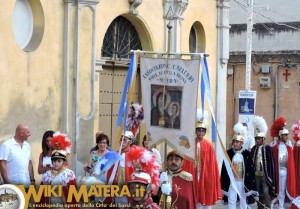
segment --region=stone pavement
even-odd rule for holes
[[[228,209],[228,205],[225,205],[221,202],[223,201],[218,201],[220,202],[216,202],[218,203],[211,208],[213,209]],[[257,209],[257,204],[255,203],[248,206],[252,209]],[[290,207],[290,205],[288,204],[286,204],[284,205],[285,209],[289,209]],[[275,204],[274,209],[278,209],[278,205],[276,205]],[[239,204],[237,205],[237,209],[240,209]]]
[[[223,201],[218,201],[216,205],[212,206],[212,209],[228,209],[228,205],[225,205],[221,202]],[[256,209],[257,207],[256,203],[254,204],[249,205],[251,209]],[[238,209],[240,208],[238,203],[237,208]]]

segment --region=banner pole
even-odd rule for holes
[[[167,64],[169,59],[170,54],[171,42],[171,32],[172,26],[169,20],[169,23],[167,25],[168,31],[167,54]],[[169,209],[170,203],[168,205],[167,200],[170,202],[171,202],[171,198],[170,194],[168,198],[168,195],[163,194],[163,207],[161,208],[165,209]],[[165,140],[164,145],[164,170],[167,171],[167,143]],[[164,87],[164,93],[165,91],[165,85]]]
[[[157,55],[155,54],[164,55],[174,55],[189,56],[202,56],[209,57],[209,54],[205,53],[178,53],[172,52],[168,51],[170,52],[153,51],[145,51],[135,50],[131,50],[130,53],[131,54],[135,52],[142,54],[152,54]]]

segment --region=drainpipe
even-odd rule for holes
[[[274,116],[274,122],[278,117],[278,100],[279,96],[278,85],[278,81],[279,71],[280,67],[284,67],[286,65],[284,64],[279,64],[276,69],[275,84],[275,101]]]

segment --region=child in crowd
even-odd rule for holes
[[[77,209],[75,201],[70,202],[66,202],[70,186],[72,185],[76,186],[76,179],[75,175],[73,171],[65,167],[64,164],[67,159],[67,154],[69,153],[71,145],[65,134],[55,133],[51,140],[50,145],[53,149],[51,157],[52,164],[53,168],[45,172],[42,177],[42,185],[51,185],[53,186],[58,185],[62,185],[62,197],[56,197],[52,196],[49,198],[44,198],[44,201],[52,205],[57,205],[60,207],[54,207],[57,209],[65,209],[67,203],[67,208],[72,209]]]

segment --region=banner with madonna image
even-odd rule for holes
[[[200,60],[165,59],[153,58],[147,58],[141,57],[140,61],[142,96],[144,110],[145,122],[147,132],[147,136],[150,146],[162,140],[165,140],[185,155],[194,159],[195,122],[196,120],[196,107],[198,84]]]

